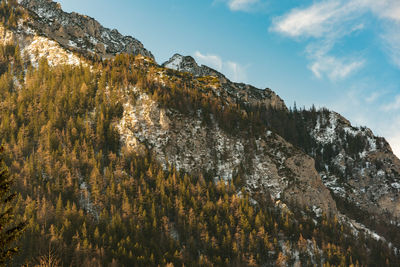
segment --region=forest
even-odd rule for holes
[[[223,129],[232,134],[242,134],[248,126],[255,134],[274,124],[260,113],[275,117],[273,111],[230,105],[209,92],[208,85],[186,74],[172,73],[165,85],[153,81],[159,66],[140,57],[121,55],[110,61],[92,61],[93,67],[49,66],[44,58],[36,69],[21,57],[18,46],[0,46],[0,64],[2,68],[0,80],[0,137],[4,149],[3,158],[15,180],[14,190],[18,193],[15,204],[17,220],[26,222],[26,229],[18,243],[19,251],[11,263],[15,266],[32,266],[51,263],[64,266],[213,266],[256,266],[264,264],[289,265],[299,260],[304,266],[319,262],[325,266],[373,265],[384,262],[388,265],[397,265],[400,261],[387,246],[360,233],[356,238],[351,229],[339,223],[336,217],[324,215],[313,221],[309,211],[279,209],[268,196],[250,196],[240,183],[213,182],[207,175],[194,176],[171,166],[163,170],[150,151],[135,153],[123,147],[114,125],[123,113],[120,89],[133,85],[149,94],[162,105],[189,114],[200,107],[206,117],[213,113]],[[258,205],[251,204],[254,197]],[[232,133],[232,126],[239,130]]]

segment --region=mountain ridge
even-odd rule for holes
[[[150,58],[155,59],[151,52],[144,48],[143,44],[136,39],[130,36],[123,36],[116,30],[111,30],[102,26],[95,19],[74,12],[70,13],[64,12],[59,4],[50,0],[21,0],[20,4],[35,15],[35,19],[28,24],[41,33],[55,40],[63,46],[73,51],[89,53],[98,55],[102,58],[107,58],[113,56],[119,53],[124,53],[141,54]]]

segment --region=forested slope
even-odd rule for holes
[[[395,247],[362,226],[355,227],[342,213],[358,210],[365,217],[365,211],[354,205],[353,200],[340,199],[331,188],[333,197],[323,183],[335,174],[344,182],[352,177],[350,169],[356,163],[348,160],[349,169],[343,173],[331,161],[343,151],[356,162],[364,151],[372,153],[362,136],[346,135],[340,148],[321,141],[322,131],[313,131],[329,125],[329,111],[288,110],[273,92],[227,81],[223,76],[199,76],[162,67],[151,58],[133,54],[119,54],[108,59],[73,53],[57,46],[71,61],[40,59],[39,52],[31,58],[26,47],[37,35],[21,32],[30,23],[17,23],[31,16],[15,1],[1,1],[2,26],[17,36],[0,45],[0,139],[5,151],[3,157],[15,179],[17,218],[27,222],[27,228],[19,243],[20,252],[14,259],[13,266],[53,263],[63,266],[166,266],[265,266],[276,265],[395,266],[400,264]],[[197,141],[197,147],[208,146],[206,153],[207,162],[203,165],[194,158],[200,151],[188,149]],[[399,240],[389,234],[397,229],[393,224],[384,234],[388,241]],[[383,140],[376,139],[377,149],[388,148]],[[162,131],[166,138],[153,137],[152,131]],[[199,123],[189,130],[191,122]],[[236,143],[231,150],[229,141]]]

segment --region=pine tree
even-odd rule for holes
[[[0,162],[0,267],[6,264],[18,250],[18,248],[15,243],[15,242],[22,233],[25,227],[25,224],[21,222],[19,223],[15,223],[14,219],[14,207],[12,202],[16,196],[16,194],[10,192],[13,181],[11,176],[9,175],[7,167],[6,168],[2,155],[3,149],[1,146],[0,151],[1,155]]]

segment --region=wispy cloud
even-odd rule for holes
[[[363,22],[363,16],[368,12],[372,14],[386,25],[386,31],[379,36],[383,41],[384,44],[383,49],[388,52],[394,64],[400,67],[400,21],[400,0],[395,0],[329,0],[316,2],[305,8],[296,8],[281,16],[274,19],[270,30],[298,40],[305,40],[309,42],[307,49],[307,56],[312,60],[310,67],[315,76],[321,78],[323,73],[332,80],[338,79],[342,79],[354,73],[364,65],[365,59],[342,60],[333,55],[335,51],[335,44],[353,32],[362,30],[366,27]],[[349,55],[350,59],[355,55]]]
[[[394,22],[400,22],[400,1],[396,0],[351,0],[347,1],[339,0],[318,1],[306,8],[302,9],[294,9],[288,13],[280,17],[275,18],[271,30],[294,37],[322,37],[327,34],[330,35],[345,30],[343,25],[354,24],[360,24],[356,21],[366,12],[370,11],[378,17],[384,19]]]
[[[384,49],[390,57],[391,60],[393,64],[400,68],[400,23],[398,23],[397,27],[387,29],[385,33],[381,35],[382,40],[384,45],[383,44]]]
[[[398,114],[397,116],[393,117],[391,121],[392,122],[387,123],[387,125],[383,126],[385,128],[383,133],[390,145],[395,155],[399,158],[400,158],[400,131],[399,133],[400,125],[400,117]]]
[[[259,0],[229,0],[228,3],[229,8],[234,11],[247,11],[255,4],[259,2]]]
[[[332,30],[334,22],[339,19],[338,13],[339,14],[341,9],[339,1],[330,1],[326,2],[317,3],[305,9],[294,9],[287,14],[280,17],[275,18],[271,30],[293,37],[320,37],[328,32]]]
[[[317,78],[321,79],[325,77],[329,78],[332,81],[337,81],[342,80],[346,78],[360,69],[364,66],[366,61],[364,59],[355,56],[351,57],[342,58],[331,55],[330,52],[334,46],[336,40],[327,38],[319,41],[311,42],[306,48],[306,54],[311,62],[308,66],[309,68]]]
[[[355,72],[363,66],[365,62],[364,60],[356,61],[348,61],[330,56],[324,55],[326,56],[318,57],[310,66],[310,68],[314,74],[318,78],[322,78],[324,74],[331,80],[334,81],[341,80],[345,78],[351,74]]]
[[[369,95],[370,96],[365,97],[365,102],[370,104],[371,103],[375,102],[382,94],[383,93],[378,92],[374,92]]]
[[[213,68],[227,76],[230,79],[237,82],[244,82],[247,80],[246,67],[236,62],[230,61],[223,61],[220,56],[213,54],[204,54],[198,51],[196,51],[193,55],[198,62],[198,63],[206,65]]]
[[[224,66],[228,74],[227,75],[234,81],[240,82],[244,82],[247,81],[246,67],[243,66],[235,62],[229,61],[228,61],[224,63]]]
[[[206,65],[215,69],[219,71],[222,71],[223,64],[222,60],[219,56],[211,54],[202,54],[201,52],[197,51],[194,54],[195,59],[200,63]]]
[[[400,95],[397,95],[394,100],[394,101],[383,106],[382,105],[382,109],[386,111],[390,111],[399,110],[400,108]]]
[[[396,114],[396,110],[393,110],[394,116],[390,116],[381,112],[377,112],[376,106],[371,105],[371,101],[375,101],[380,97],[386,96],[388,92],[381,92],[383,91],[365,93],[365,91],[369,83],[367,79],[365,82],[347,89],[348,90],[336,98],[325,104],[335,110],[340,111],[345,117],[351,119],[351,124],[359,126],[367,126],[374,130],[374,134],[385,137],[390,144],[395,154],[400,158],[400,115]],[[394,107],[395,102],[400,100],[396,100],[391,103]]]
[[[395,155],[399,158],[400,158],[400,134],[396,132],[397,133],[395,133],[388,137],[388,140]],[[400,128],[400,125],[398,125],[399,126]]]
[[[397,0],[378,0],[380,1],[374,0],[353,0],[350,2],[354,2],[355,7],[362,7],[367,8],[376,15],[381,18],[390,20],[398,22],[400,22],[400,2]]]
[[[214,0],[213,3],[214,4],[223,3],[227,5],[231,11],[250,11],[254,9],[261,1],[259,0]]]

